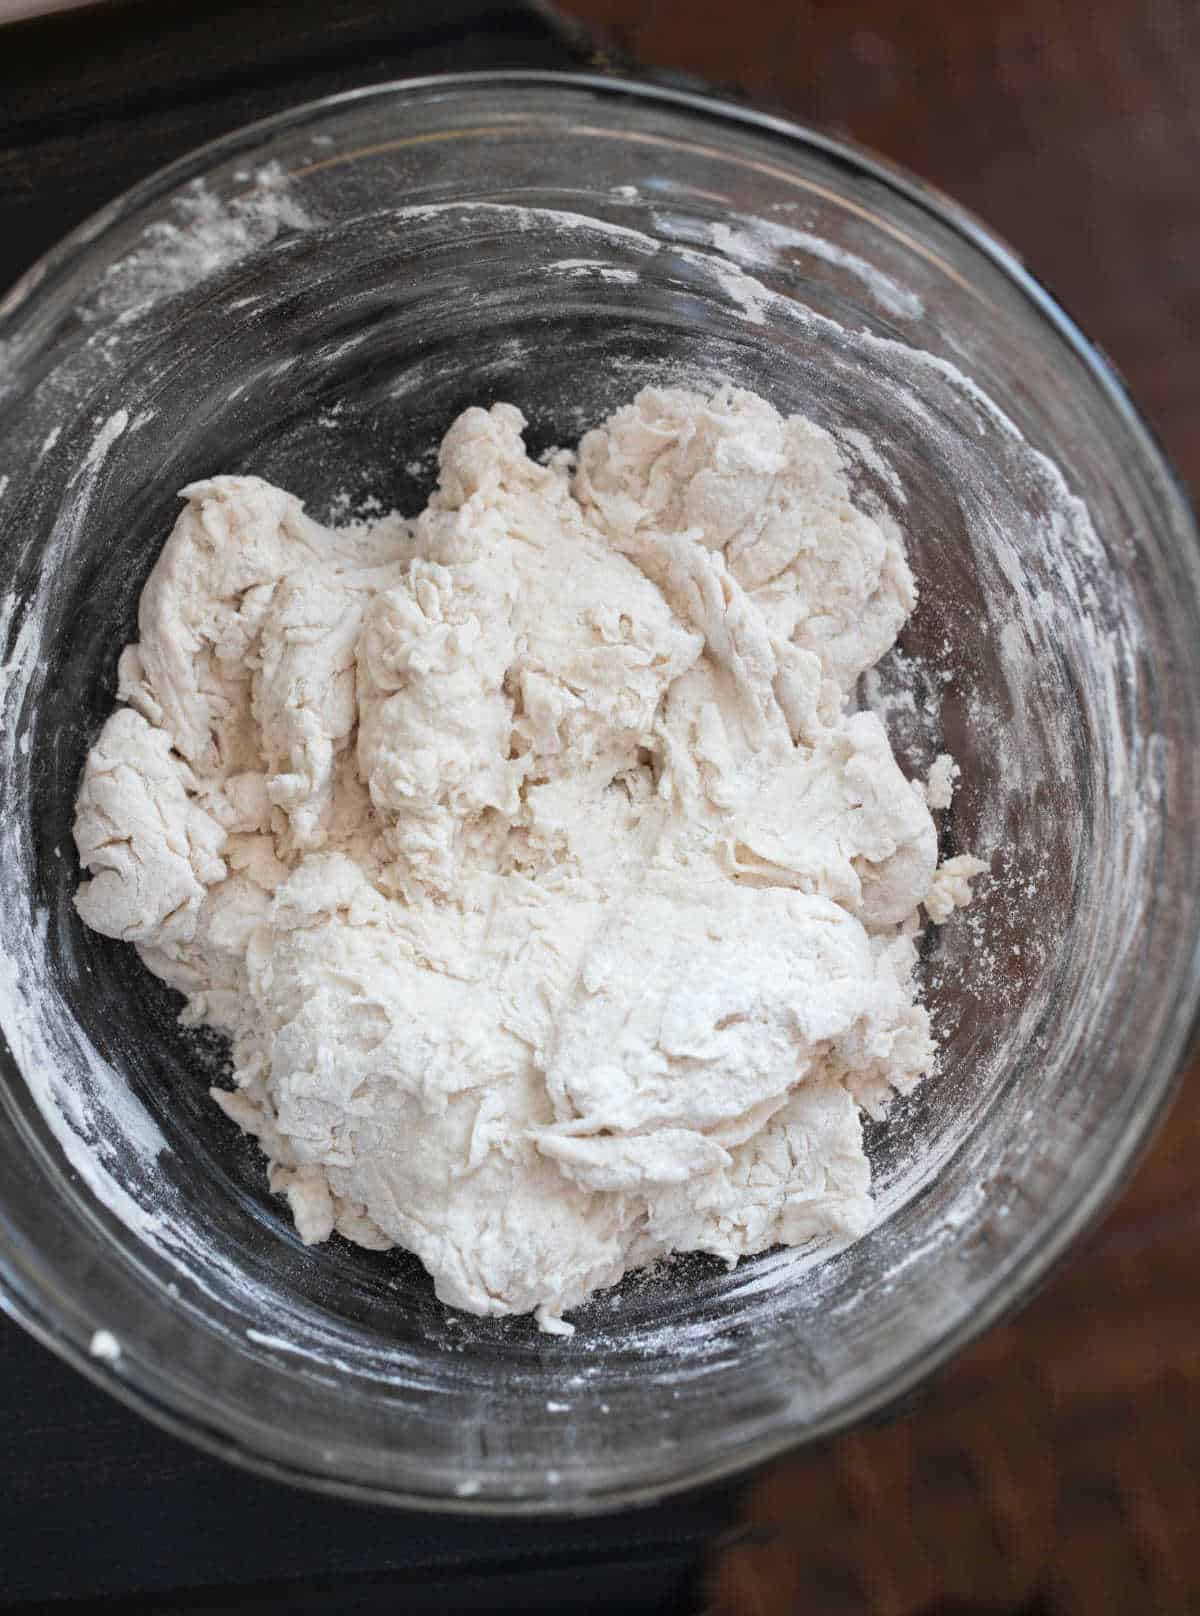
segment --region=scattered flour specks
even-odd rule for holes
[[[91,1356],[111,1363],[118,1362],[123,1352],[119,1341],[113,1333],[105,1329],[99,1329],[94,1332],[91,1338],[89,1348]]]
[[[766,266],[778,261],[781,254],[788,251],[807,254],[844,270],[860,281],[882,309],[900,319],[915,320],[924,316],[924,304],[919,296],[861,257],[815,234],[767,221],[747,218],[734,225],[718,222],[710,226],[713,245],[730,257],[751,266]]]
[[[99,470],[116,440],[126,431],[129,423],[127,410],[119,409],[110,416],[99,429],[76,474],[77,477],[86,472],[95,472]]]
[[[93,303],[82,308],[85,316],[131,320],[163,298],[185,291],[237,262],[241,257],[270,243],[283,230],[310,230],[315,221],[293,195],[285,175],[274,164],[242,178],[248,189],[227,200],[214,195],[202,180],[196,180],[174,201],[176,219],[159,221],[146,229],[142,244],[110,267]]]

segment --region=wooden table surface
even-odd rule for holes
[[[1200,1064],[1188,1074],[1174,1109],[1119,1203],[1021,1316],[989,1334],[937,1379],[902,1420],[851,1434],[772,1468],[748,1489],[743,1538],[714,1554],[709,1589],[713,1613],[885,1616],[973,1610],[1066,1616],[1174,1616],[1200,1606]],[[1005,236],[1116,362],[1192,488],[1200,489],[1200,12],[1196,0],[622,0],[566,0],[566,10],[609,35],[617,55],[698,75],[860,141],[944,188]]]

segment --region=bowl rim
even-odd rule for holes
[[[25,1269],[18,1280],[7,1249],[0,1245],[0,1310],[82,1375],[160,1428],[254,1475],[295,1485],[328,1497],[442,1515],[486,1518],[593,1515],[657,1503],[749,1470],[794,1448],[825,1438],[904,1403],[914,1389],[993,1325],[1028,1301],[1125,1182],[1148,1145],[1182,1079],[1184,1057],[1200,1036],[1200,900],[1193,894],[1190,950],[1179,994],[1161,1039],[1141,1076],[1141,1103],[1128,1128],[1080,1196],[1015,1264],[1007,1279],[952,1331],[914,1352],[882,1380],[812,1424],[783,1423],[775,1434],[735,1441],[718,1457],[688,1463],[670,1477],[605,1485],[603,1496],[562,1496],[555,1488],[508,1498],[422,1493],[330,1474],[241,1439],[229,1424],[206,1422],[191,1401],[170,1402],[99,1357],[56,1324],[53,1287]],[[1167,522],[1200,568],[1200,529],[1186,486],[1112,361],[1081,329],[1014,250],[971,212],[941,190],[864,146],[723,95],[615,73],[578,70],[504,69],[395,78],[297,104],[200,145],[130,187],[70,231],[38,259],[0,296],[0,340],[9,340],[86,251],[136,212],[248,148],[337,109],[440,91],[550,89],[629,98],[721,120],[784,139],[882,185],[964,240],[1019,290],[1068,347],[1123,420],[1161,497]]]

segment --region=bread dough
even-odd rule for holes
[[[873,1218],[860,1121],[928,1071],[934,1046],[911,976],[921,903],[940,919],[969,897],[974,860],[937,870],[936,835],[922,788],[902,776],[878,719],[849,709],[857,677],[890,647],[916,600],[898,532],[852,505],[834,440],[743,390],[647,389],[568,452],[537,464],[524,453],[521,414],[508,404],[466,410],[442,442],[438,488],[422,515],[330,530],[309,518],[296,498],[253,477],[216,477],[183,490],[187,503],[140,599],[139,640],[119,660],[119,705],[91,750],[78,800],[79,915],[96,930],[134,943],[148,968],[186,996],[185,1018],[231,1038],[237,1087],[213,1098],[262,1145],[306,1243],[339,1233],[365,1246],[416,1251],[445,1302],[481,1315],[534,1311],[547,1330],[596,1289],[669,1251],[704,1250],[732,1261],[776,1243],[861,1234]]]

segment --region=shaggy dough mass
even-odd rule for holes
[[[90,927],[135,943],[147,967],[186,996],[185,1017],[231,1037],[237,1088],[212,1097],[262,1145],[306,1243],[340,1233],[370,1248],[399,1244],[419,1254],[444,1302],[484,1315],[536,1310],[543,1328],[568,1330],[561,1313],[661,1253],[700,1249],[733,1260],[776,1243],[861,1234],[873,1217],[860,1117],[918,1082],[934,1052],[911,976],[920,904],[937,920],[968,899],[978,861],[960,858],[941,868],[924,788],[903,778],[876,717],[847,710],[857,678],[892,645],[916,598],[898,533],[852,505],[835,442],[813,424],[728,387],[710,396],[648,388],[568,453],[538,465],[525,455],[516,408],[467,409],[442,442],[439,487],[422,515],[331,531],[307,517],[298,499],[251,476],[197,482],[140,599],[139,640],[120,657],[118,706],[90,753],[77,805],[76,842],[89,874],[75,901]]]

